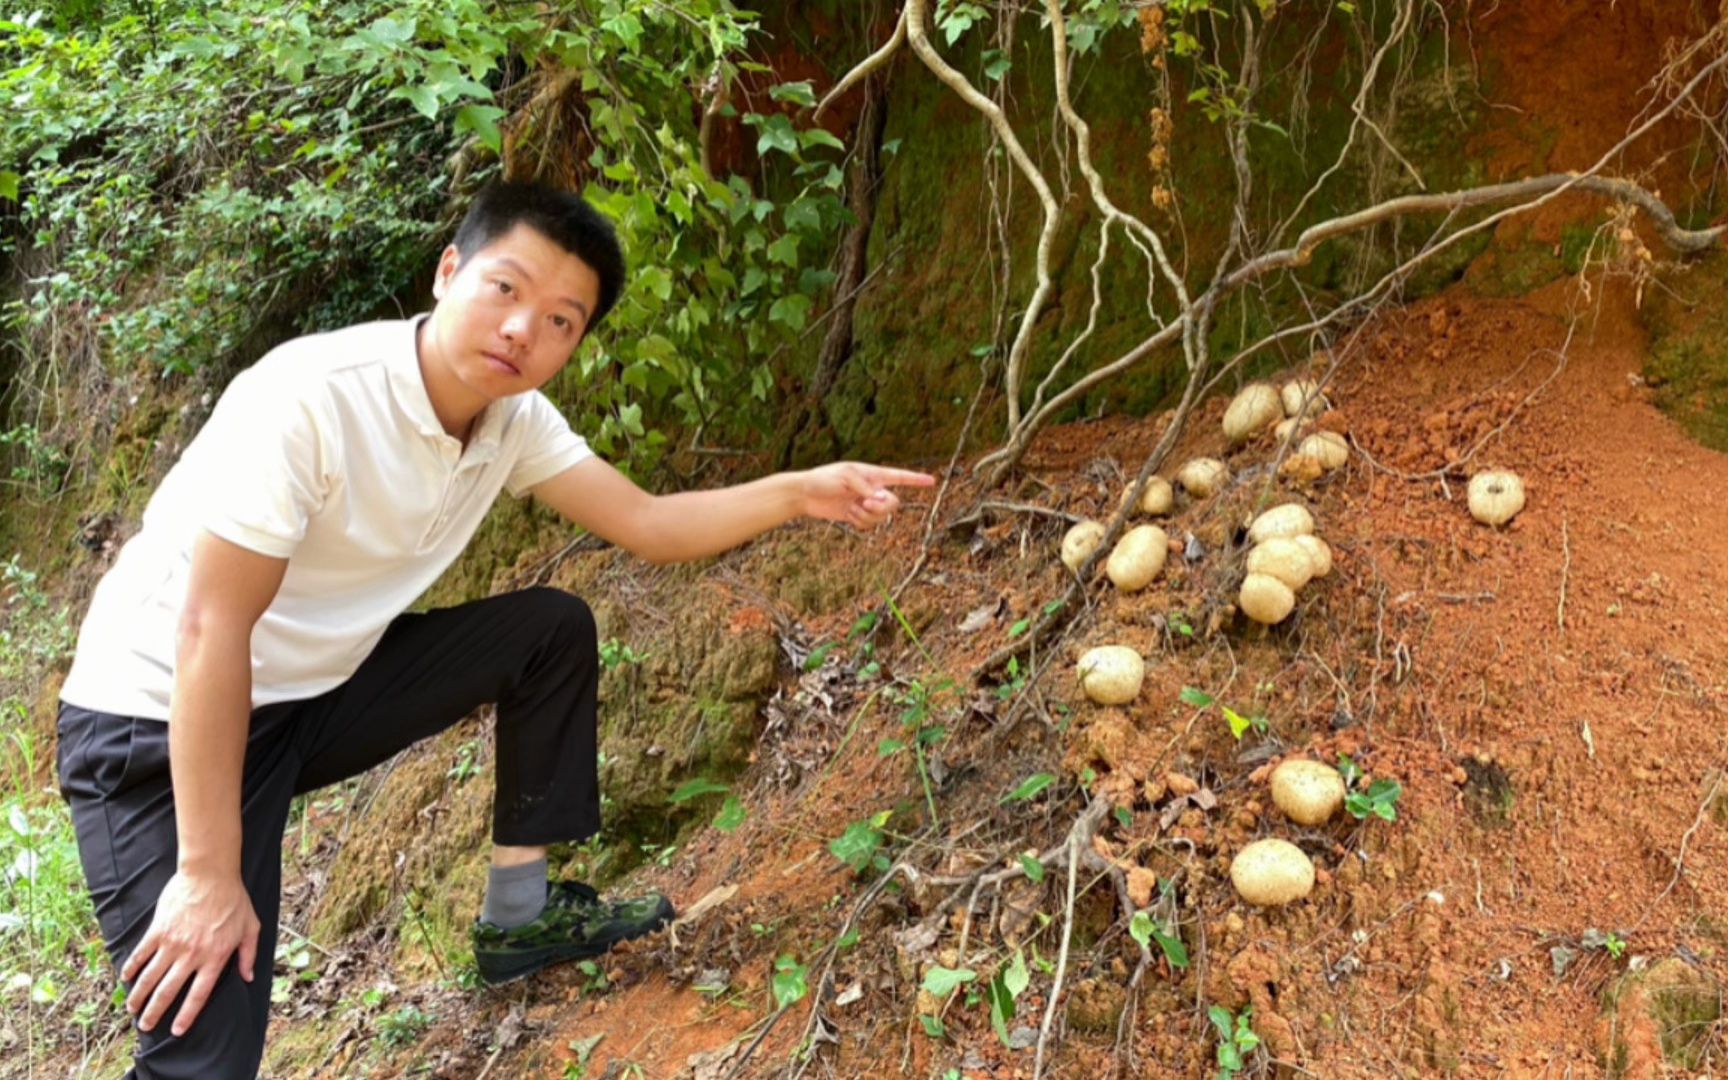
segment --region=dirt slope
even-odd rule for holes
[[[1138,954],[1118,930],[1109,883],[1086,874],[1061,1007],[1066,1029],[1049,1075],[1210,1076],[1215,1041],[1201,1006],[1250,1004],[1279,1076],[1604,1076],[1603,994],[1624,971],[1671,956],[1720,980],[1728,968],[1728,834],[1721,805],[1703,805],[1728,757],[1723,724],[1728,682],[1728,458],[1691,443],[1651,405],[1639,377],[1645,343],[1629,293],[1613,288],[1585,307],[1569,282],[1519,300],[1482,300],[1460,291],[1381,316],[1344,348],[1327,425],[1348,432],[1360,448],[1342,474],[1274,497],[1308,501],[1338,557],[1334,576],[1306,590],[1297,617],[1268,635],[1229,617],[1233,522],[1263,490],[1269,441],[1230,456],[1240,482],[1218,499],[1179,506],[1170,535],[1196,534],[1210,552],[1132,599],[1102,598],[1041,687],[1074,710],[1062,733],[1033,720],[997,740],[988,708],[952,711],[939,831],[905,853],[929,874],[1013,862],[1012,852],[1056,844],[1084,802],[1073,781],[1084,768],[1129,816],[1101,830],[1098,850],[1175,882],[1190,969],[1153,968],[1117,1049],[1121,992]],[[603,1035],[579,1067],[589,1076],[724,1077],[772,1014],[767,982],[776,956],[794,956],[816,981],[822,949],[840,933],[863,890],[825,847],[852,819],[899,805],[891,831],[921,829],[922,793],[904,758],[878,758],[878,740],[902,733],[897,710],[856,682],[838,656],[790,692],[748,779],[750,822],[732,837],[710,830],[666,867],[645,873],[687,906],[721,887],[737,890],[678,936],[612,960],[606,992],[576,971],[473,1000],[471,1015],[430,1035],[419,1057],[444,1046],[442,1075],[577,1076],[580,1041]],[[837,1038],[811,1075],[1031,1076],[1033,1051],[1003,1048],[983,1007],[952,1001],[940,1042],[917,1026],[916,972],[899,966],[895,937],[938,908],[947,888],[889,889],[858,920],[862,940],[838,955],[833,993],[857,985],[862,997],[824,1010]],[[1020,514],[938,543],[907,608],[936,667],[962,678],[1020,616],[1060,591],[1050,558],[1060,525]],[[1297,829],[1269,805],[1262,777],[1274,756],[1349,752],[1373,775],[1403,782],[1398,821]],[[1047,960],[1060,950],[1063,874],[983,894],[959,956],[960,917],[943,920],[935,943],[897,940],[904,957],[994,973],[1015,940]],[[1054,432],[1033,462],[1024,501],[1098,515],[1115,503],[1109,461],[1133,471],[1160,422],[1108,421]],[[1228,886],[1228,857],[1261,834],[1295,838],[1316,860],[1322,879],[1308,901],[1269,913],[1243,906]],[[1130,708],[1086,706],[1072,689],[1072,658],[1081,646],[1115,639],[1154,658],[1146,690]],[[1529,507],[1502,533],[1471,522],[1458,478],[1409,479],[1472,455],[1461,473],[1492,465],[1517,469],[1529,485]],[[776,1076],[807,1029],[808,999],[772,1025],[741,1075]],[[1176,700],[1187,684],[1268,716],[1269,732],[1234,742],[1219,720]],[[1061,760],[1063,779],[1032,807],[997,803],[1021,777]],[[1619,1063],[1632,1076],[1661,1076],[1652,1033],[1637,1033]],[[1224,452],[1212,401],[1179,453]],[[910,564],[924,536],[921,511],[897,522],[888,541]],[[1036,969],[1014,1025],[1038,1025],[1051,978]],[[896,675],[927,677],[921,657],[884,643]],[[1189,778],[1217,797],[1214,810],[1177,804]],[[962,632],[965,614],[1000,601],[988,630]],[[811,633],[839,640],[858,612],[841,611]],[[1015,909],[1052,916],[1044,929],[1012,926]],[[1593,928],[1626,942],[1618,958],[1584,935]],[[1722,1068],[1720,1048],[1692,1061],[1695,1076]],[[1195,626],[1193,640],[1167,630],[1177,609]],[[1703,1055],[1720,1036],[1701,1024],[1692,1049]],[[1575,954],[1557,975],[1555,948]],[[510,1046],[491,1051],[505,1020]]]

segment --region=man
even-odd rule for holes
[[[491,702],[497,704],[494,845],[484,909],[473,934],[484,979],[499,983],[652,931],[673,914],[664,897],[608,904],[582,883],[547,881],[546,844],[583,839],[597,831],[595,623],[583,601],[554,590],[532,590],[425,613],[403,613],[459,554],[501,489],[537,497],[577,525],[658,564],[715,555],[800,515],[871,528],[899,505],[891,485],[929,486],[930,476],[847,462],[730,487],[654,498],[595,456],[539,391],[619,298],[625,265],[610,223],[577,197],[532,185],[500,184],[482,193],[437,265],[432,313],[409,321],[369,324],[288,342],[236,378],[150,502],[141,527],[96,590],[63,692],[58,763],[98,916],[140,1034],[132,1077],[254,1077],[263,1053],[279,902],[281,836],[293,796],[357,774]]]

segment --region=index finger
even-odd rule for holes
[[[936,478],[928,473],[878,466],[869,466],[872,484],[884,485],[927,487],[936,484]]]

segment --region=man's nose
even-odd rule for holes
[[[519,309],[512,311],[506,318],[501,327],[501,333],[507,340],[524,345],[528,344],[531,331],[532,320],[526,312]]]

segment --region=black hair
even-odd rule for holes
[[[599,296],[586,330],[591,330],[612,309],[622,291],[627,267],[612,222],[577,194],[533,182],[495,182],[480,190],[452,240],[462,262],[519,224],[529,226],[593,268],[599,279]]]

